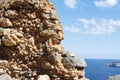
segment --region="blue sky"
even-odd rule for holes
[[[120,1],[118,0],[50,0],[56,7],[59,17],[60,20],[63,26],[63,27],[65,38],[62,42],[62,45],[66,48],[64,49],[68,50],[76,55],[76,56],[86,58],[91,58],[116,59],[120,59]]]

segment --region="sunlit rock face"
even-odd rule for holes
[[[84,75],[84,67],[86,67],[86,64],[84,60],[80,58],[79,59],[75,59],[73,55],[63,49],[65,48],[59,44],[62,42],[60,41],[64,39],[64,35],[62,29],[62,27],[55,9],[54,5],[52,4],[47,0],[0,0],[0,80],[4,79],[6,74],[6,76],[8,76],[6,80],[85,80]]]

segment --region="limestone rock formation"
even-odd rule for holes
[[[1,78],[5,80],[85,80],[84,73],[84,67],[86,67],[86,64],[83,59],[75,59],[75,57],[68,52],[64,50],[64,47],[60,45],[62,39],[63,40],[64,39],[64,35],[62,29],[62,27],[57,14],[55,8],[52,3],[51,3],[47,0],[0,0],[0,80],[1,80]],[[3,76],[7,75],[9,79],[4,79],[5,77]]]

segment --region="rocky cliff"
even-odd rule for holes
[[[84,75],[84,68],[86,65],[85,61],[82,59],[75,59],[75,57],[68,52],[63,49],[65,48],[59,44],[62,42],[60,41],[64,39],[64,35],[62,29],[62,27],[57,14],[54,6],[47,0],[0,0],[0,80],[85,80]]]

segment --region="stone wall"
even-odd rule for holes
[[[5,80],[9,80],[37,80],[85,80],[84,75],[84,68],[86,65],[85,61],[82,59],[75,59],[75,57],[68,52],[64,50],[64,47],[60,45],[62,39],[63,40],[64,39],[64,35],[62,29],[62,27],[57,14],[54,6],[47,0],[0,0],[0,73],[0,77],[6,75],[11,76],[11,78]]]

